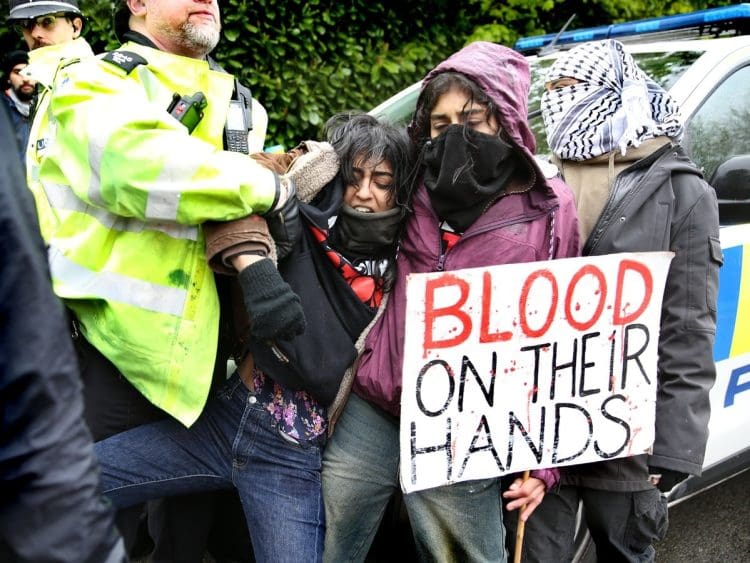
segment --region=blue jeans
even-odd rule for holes
[[[130,506],[152,498],[236,487],[243,506],[256,560],[260,562],[276,562],[321,561],[325,526],[321,488],[321,453],[318,445],[303,446],[284,436],[273,425],[271,415],[262,408],[235,373],[210,400],[197,422],[189,429],[172,419],[139,427],[114,436],[94,445],[102,468],[102,492],[118,507]]]
[[[324,555],[325,562],[364,561],[391,496],[399,486],[399,429],[398,420],[352,393],[325,449],[323,461],[323,488],[327,526]],[[502,519],[499,479],[486,479],[420,491],[404,496],[404,504],[409,516],[419,557],[422,561],[505,562],[507,558],[504,545],[505,535]]]

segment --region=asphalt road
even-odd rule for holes
[[[669,530],[665,540],[656,545],[656,563],[750,563],[750,469],[717,486],[671,508]]]

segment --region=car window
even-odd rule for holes
[[[703,53],[703,51],[674,51],[672,52],[650,53],[635,53],[633,56],[640,68],[649,76],[665,89],[669,90],[676,81]]]
[[[420,90],[415,90],[404,97],[397,100],[386,108],[383,112],[377,115],[378,118],[383,118],[390,123],[397,126],[405,126],[409,124],[415,109]]]
[[[732,156],[750,154],[750,79],[750,65],[736,71],[725,79],[706,99],[687,124],[684,145],[687,151],[703,170],[706,178],[710,179],[719,164]]]

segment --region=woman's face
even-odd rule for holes
[[[459,89],[453,88],[438,98],[437,102],[430,113],[430,137],[435,138],[446,128],[450,125],[459,124],[479,132],[493,135],[498,133],[499,126],[495,117],[488,112],[485,105],[470,101],[470,96]]]
[[[396,205],[393,188],[393,172],[390,163],[385,160],[379,162],[359,160],[353,167],[355,182],[347,186],[344,195],[344,202],[351,207],[361,212],[370,213],[383,212],[391,209]]]

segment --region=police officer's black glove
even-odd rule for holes
[[[267,222],[269,231],[276,244],[277,257],[280,261],[289,254],[301,236],[302,225],[300,219],[298,202],[295,184],[291,179],[283,178],[279,187],[280,198],[285,195],[285,199],[277,202],[271,210],[264,215]]]
[[[239,271],[238,279],[242,290],[245,306],[250,318],[250,331],[255,338],[263,342],[279,339],[289,340],[304,332],[306,323],[299,297],[283,279],[270,259],[264,258]]]
[[[687,474],[667,469],[654,466],[649,466],[649,472],[653,475],[661,475],[660,479],[656,486],[662,492],[667,493],[678,484],[685,480],[688,476]]]

